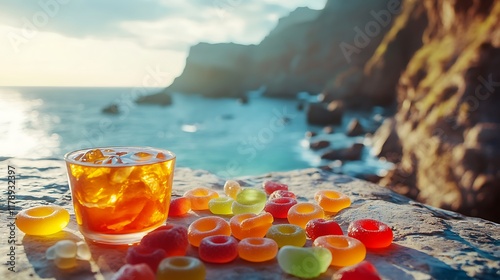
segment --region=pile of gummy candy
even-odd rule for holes
[[[391,245],[393,238],[392,229],[387,225],[374,219],[360,219],[349,224],[346,236],[339,225],[324,214],[333,215],[352,204],[348,196],[333,190],[318,190],[314,196],[315,202],[298,202],[294,193],[289,190],[287,185],[271,181],[264,182],[263,188],[242,188],[237,181],[228,180],[224,186],[224,196],[209,188],[200,187],[189,190],[181,197],[172,198],[168,217],[182,217],[192,210],[208,210],[215,215],[198,218],[187,227],[179,225],[167,224],[145,235],[139,244],[129,247],[126,257],[126,264],[113,276],[113,280],[136,279],[205,279],[206,275],[205,263],[225,264],[238,258],[250,262],[264,262],[276,259],[280,267],[284,272],[300,278],[315,278],[322,274],[331,266],[338,268],[331,279],[381,279],[375,268],[369,261],[364,261],[367,249],[385,248]],[[56,206],[39,206],[19,212],[16,222],[18,228],[27,234],[42,235],[52,234],[63,229],[69,221],[69,213],[63,208]],[[47,250],[46,258],[54,261],[57,267],[64,269],[76,266],[76,259],[88,260],[92,257],[86,243],[61,240]],[[54,227],[38,226],[34,219],[48,214],[54,221]],[[197,248],[199,258],[186,256],[189,245]],[[274,219],[286,219],[288,223],[273,224]],[[312,247],[304,247],[308,238],[312,241]],[[217,215],[232,215],[229,221]]]

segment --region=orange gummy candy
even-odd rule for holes
[[[188,228],[188,240],[190,244],[196,247],[200,245],[201,241],[204,237],[216,235],[222,235],[231,236],[231,230],[230,226],[228,222],[222,218],[217,216],[206,216],[198,219],[192,223]]]
[[[287,217],[289,223],[297,225],[304,229],[305,229],[306,225],[310,220],[318,218],[324,218],[324,212],[322,208],[316,204],[305,202],[296,204],[289,209]]]
[[[278,244],[273,239],[267,238],[254,237],[250,237],[241,240],[238,245],[238,253],[241,258],[248,261],[253,262],[262,262],[274,259],[278,252]]]
[[[350,199],[346,195],[336,191],[330,190],[321,190],[317,191],[314,197],[315,201],[322,207],[324,211],[331,212],[338,212],[343,209],[349,207],[351,203]]]
[[[233,236],[240,240],[249,237],[264,237],[269,228],[271,227],[274,220],[271,214],[266,212],[264,212],[258,215],[253,213],[249,213],[239,214],[232,217],[229,222]]]
[[[324,235],[326,236],[321,236],[315,239],[312,246],[327,248],[332,254],[332,258],[331,265],[334,266],[341,267],[353,265],[363,261],[366,255],[366,249],[362,242],[352,237],[341,235]]]
[[[206,188],[202,187],[198,187],[190,190],[185,193],[184,196],[188,198],[190,200],[191,204],[191,209],[194,210],[208,210],[209,208],[208,204],[211,199],[219,197],[219,195],[216,191]]]

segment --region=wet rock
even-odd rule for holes
[[[399,162],[401,158],[402,151],[400,142],[396,130],[396,121],[392,118],[384,120],[383,124],[379,127],[375,133],[372,138],[372,147],[371,152],[374,156],[386,158],[389,162]]]
[[[331,126],[326,126],[323,128],[323,132],[326,134],[333,134],[334,132],[334,128]]]
[[[310,146],[310,149],[315,150],[317,150],[325,148],[330,146],[330,141],[322,140],[318,140],[320,141],[311,142],[309,146]]]
[[[321,157],[322,159],[333,160],[349,161],[360,160],[361,158],[364,147],[364,144],[360,143],[354,143],[352,146],[345,148],[338,149],[325,152]]]
[[[154,94],[148,95],[147,95],[139,97],[135,102],[138,104],[149,104],[165,106],[172,104],[172,99],[170,95],[170,94],[162,92]]]
[[[308,106],[307,111],[307,121],[309,124],[320,125],[336,125],[341,123],[344,111],[342,102],[338,101],[333,101],[327,105],[323,103],[313,103]]]
[[[111,114],[115,115],[120,113],[119,106],[116,104],[112,104],[102,109],[102,112],[106,114]]]
[[[312,131],[308,131],[305,133],[305,137],[307,138],[311,138],[316,136],[317,134],[316,132]]]
[[[351,120],[347,127],[346,134],[347,136],[352,137],[362,135],[366,133],[365,129],[363,127],[359,121],[359,120],[355,118]]]

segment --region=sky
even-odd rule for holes
[[[324,8],[326,0],[256,0],[252,1],[246,0],[106,0],[1,0],[0,5],[0,86],[35,86],[156,87],[168,86],[183,70],[189,47],[199,42],[219,43],[224,42],[232,42],[244,44],[258,44],[276,24],[279,18],[285,16],[298,7],[306,6],[316,10]]]

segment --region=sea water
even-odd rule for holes
[[[36,159],[51,158],[62,159],[65,153],[78,149],[103,146],[151,146],[170,150],[177,155],[177,166],[208,170],[225,178],[320,166],[329,163],[320,159],[320,153],[309,150],[305,132],[309,130],[320,131],[321,127],[307,125],[305,111],[299,109],[297,100],[265,98],[257,93],[250,94],[248,104],[232,98],[211,99],[199,96],[176,93],[172,95],[173,102],[170,106],[138,105],[133,101],[141,95],[159,92],[161,89],[112,88],[2,87],[0,91],[0,156]],[[349,120],[355,117],[368,127],[374,127],[373,111],[365,112],[348,112],[342,124],[335,129],[336,133],[326,136],[333,148],[345,147],[355,142],[365,141],[363,137],[346,137],[344,132]],[[365,150],[361,160],[344,164],[342,170],[351,175],[383,172],[389,165],[370,155],[369,149]],[[102,109],[111,104],[118,104],[120,113],[115,115],[102,113]]]

